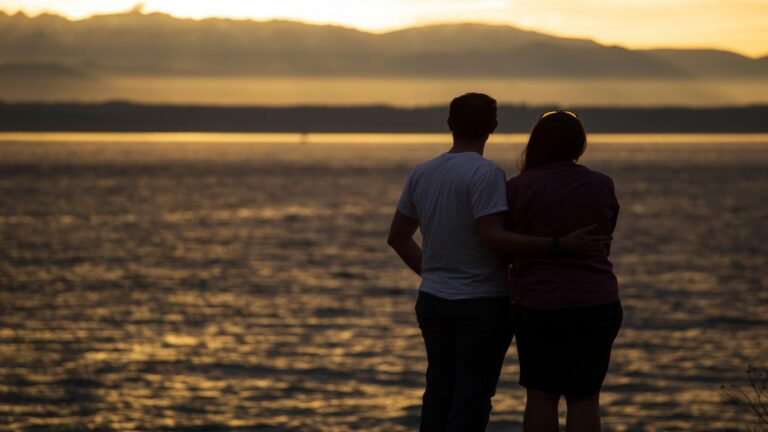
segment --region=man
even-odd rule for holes
[[[497,126],[496,100],[484,94],[468,93],[451,101],[448,124],[453,136],[453,146],[449,151],[416,167],[410,175],[400,198],[390,229],[388,243],[411,269],[422,277],[416,308],[417,317],[425,343],[428,363],[421,415],[421,431],[484,431],[488,422],[491,404],[504,358],[512,337],[504,262],[497,252],[531,254],[565,251],[591,252],[600,248],[608,240],[603,236],[587,236],[584,232],[592,227],[579,230],[562,239],[521,235],[505,231],[503,214],[507,210],[505,174],[498,165],[482,157],[486,142]],[[423,249],[412,238],[418,228],[422,231]]]

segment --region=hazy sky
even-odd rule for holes
[[[755,56],[768,55],[768,0],[456,0],[173,0],[145,0],[145,10],[167,12],[180,17],[202,18],[211,16],[262,19],[285,18],[317,23],[332,23],[379,31],[427,23],[466,21],[504,23],[558,35],[591,38],[603,43],[624,45],[630,47],[711,47],[728,49]],[[63,14],[72,18],[83,18],[95,13],[115,12],[131,8],[137,0],[0,0],[0,9],[10,13],[21,10],[34,15],[45,11]]]

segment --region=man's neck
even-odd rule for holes
[[[473,152],[477,153],[482,156],[484,151],[486,140],[478,140],[474,141],[454,139],[453,147],[449,151],[449,153],[454,153]]]

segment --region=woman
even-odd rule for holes
[[[618,295],[618,284],[608,257],[610,245],[596,255],[576,255],[559,253],[556,240],[551,254],[538,256],[515,256],[510,259],[510,287],[517,318],[517,345],[520,362],[520,384],[527,388],[527,402],[524,419],[524,430],[530,432],[558,432],[558,405],[560,397],[564,395],[567,406],[567,431],[600,431],[599,394],[608,367],[612,344],[620,328],[623,314]],[[586,149],[586,135],[577,115],[569,111],[552,111],[542,115],[532,132],[521,158],[521,173],[507,182],[509,208],[508,229],[523,234],[557,237],[568,233],[579,227],[596,225],[593,233],[611,235],[616,224],[619,207],[611,178],[576,163]]]

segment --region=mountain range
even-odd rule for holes
[[[701,78],[768,79],[768,57],[750,58],[732,52],[709,49],[661,49],[639,50],[603,45],[587,39],[564,38],[502,25],[472,24],[447,24],[410,28],[379,34],[331,25],[316,25],[287,21],[258,21],[211,18],[202,20],[182,19],[159,13],[144,14],[138,11],[92,17],[76,21],[49,14],[30,17],[20,13],[9,15],[0,11],[0,77],[32,77],[89,80],[104,76],[157,76],[370,77],[415,77],[574,78],[673,79],[688,80]]]

